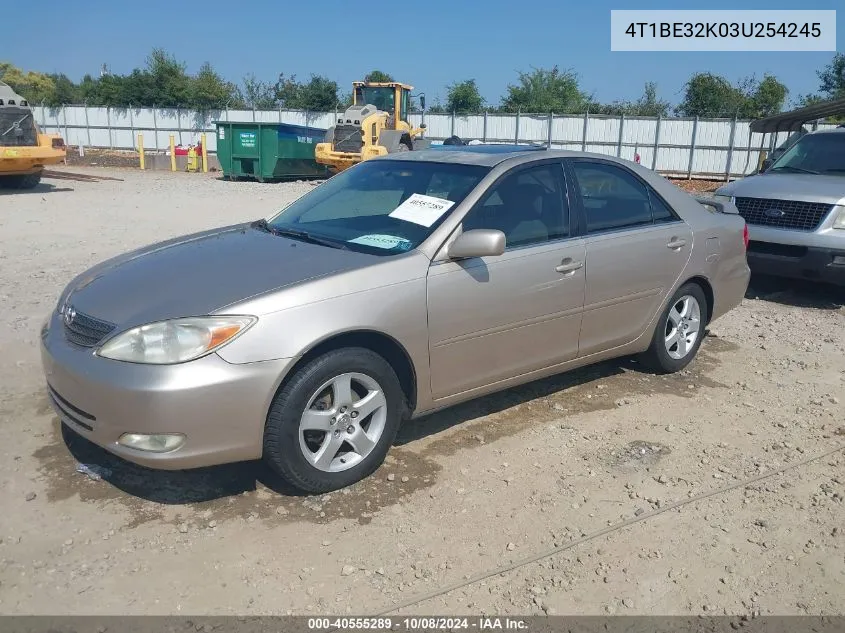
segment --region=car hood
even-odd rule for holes
[[[170,318],[210,314],[235,302],[287,286],[333,273],[366,266],[379,260],[376,256],[307,243],[279,236],[243,224],[185,236],[149,246],[117,257],[98,265],[79,276],[67,288],[62,298],[77,311],[122,326],[128,327]]]
[[[724,186],[717,191],[717,195],[787,200],[794,200],[832,204],[836,204],[845,199],[845,176],[838,176],[790,173],[774,173],[770,172],[747,177]]]

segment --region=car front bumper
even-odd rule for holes
[[[101,447],[129,461],[152,468],[171,470],[192,468],[260,458],[262,454],[264,424],[271,400],[292,360],[287,359],[232,365],[214,353],[190,362],[173,365],[145,365],[110,360],[96,356],[92,349],[76,346],[66,340],[61,322],[55,312],[41,332],[41,354],[50,400],[61,420],[76,432]],[[175,450],[158,453],[126,447],[117,442],[123,433],[181,433],[187,439]]]
[[[751,241],[747,257],[752,272],[789,278],[823,282],[839,285],[845,285],[845,250],[826,248],[790,245],[767,242],[757,242]]]

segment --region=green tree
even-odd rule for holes
[[[821,70],[817,72],[820,82],[820,91],[825,99],[834,99],[845,98],[845,53],[836,53],[830,63]]]
[[[516,112],[545,113],[549,112],[564,113],[583,112],[590,99],[579,87],[577,75],[571,70],[561,70],[556,66],[551,69],[533,68],[531,72],[519,72],[518,83],[507,86],[507,95],[502,98],[500,110],[506,112]]]
[[[257,79],[254,74],[248,74],[243,81],[243,100],[246,107],[257,109],[271,109],[276,107],[276,96],[274,88],[271,84]]]
[[[201,66],[199,71],[193,80],[190,103],[192,107],[203,110],[224,108],[232,101],[236,94],[235,85],[225,81],[212,67],[208,61]]]
[[[732,85],[726,78],[708,73],[699,73],[692,76],[686,85],[683,101],[675,108],[676,114],[683,116],[716,117],[756,119],[780,112],[789,90],[773,76],[765,75],[761,82],[752,76],[741,79],[736,85]]]
[[[601,114],[633,116],[643,116],[654,117],[667,115],[670,108],[669,102],[658,98],[655,82],[646,82],[643,94],[637,101],[615,101],[609,104],[590,104],[589,111]]]
[[[459,82],[452,83],[448,88],[447,102],[446,107],[448,111],[462,114],[473,113],[477,113],[483,110],[485,102],[479,91],[474,79],[469,79]]]
[[[43,73],[30,71],[26,72],[7,62],[0,62],[0,79],[32,104],[51,103],[55,100],[55,83],[51,77]]]
[[[393,82],[394,80],[392,76],[379,70],[373,70],[366,75],[364,79],[365,82],[380,83],[384,83]]]
[[[147,59],[147,70],[152,78],[152,85],[155,92],[155,105],[161,107],[176,107],[189,105],[192,91],[191,78],[186,74],[185,65],[177,61],[174,56],[159,48],[154,48]]]
[[[723,77],[708,73],[696,73],[688,80],[685,86],[684,96],[681,102],[674,110],[677,115],[689,117],[697,116],[702,117],[733,117],[742,107],[743,97],[742,93]]]
[[[747,92],[747,96],[749,103],[749,118],[759,118],[776,114],[780,112],[786,100],[788,93],[787,87],[771,75],[765,75],[762,81],[752,83],[752,89]]]
[[[825,101],[845,98],[845,54],[841,53],[836,53],[830,63],[816,73],[820,81],[819,94],[804,95],[799,97],[797,105],[805,107],[817,104]],[[839,121],[845,117],[839,117]]]
[[[54,88],[53,93],[50,99],[45,100],[45,104],[51,106],[57,106],[65,104],[77,104],[83,101],[82,94],[79,86],[78,86],[64,74],[52,74],[48,75],[54,84]]]
[[[332,111],[338,104],[338,84],[324,76],[318,75],[312,75],[309,82],[301,85],[298,92],[297,108],[310,111]]]

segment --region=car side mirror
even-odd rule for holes
[[[506,237],[502,231],[490,229],[473,229],[465,232],[458,236],[448,248],[448,256],[453,259],[492,256],[497,256],[504,253],[506,242]]]
[[[766,158],[763,162],[760,169],[760,173],[762,173],[766,171],[770,168],[774,161],[772,158]]]

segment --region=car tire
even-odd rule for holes
[[[694,283],[686,283],[676,291],[661,313],[650,345],[647,351],[640,356],[640,361],[650,369],[658,373],[674,373],[686,367],[696,355],[704,337],[708,311],[707,299],[701,287]]]
[[[271,404],[265,427],[263,446],[263,456],[268,465],[288,483],[303,493],[318,494],[346,487],[367,477],[381,465],[395,438],[406,411],[406,400],[396,373],[386,360],[371,350],[363,348],[344,348],[323,354],[301,367],[284,383]]]

